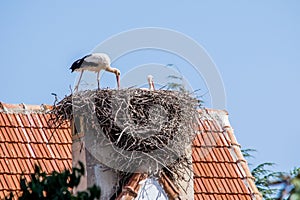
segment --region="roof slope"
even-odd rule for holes
[[[194,200],[203,199],[237,199],[241,200],[246,199],[261,199],[260,193],[254,183],[254,178],[251,174],[246,161],[241,153],[240,146],[237,142],[232,129],[229,123],[227,111],[205,109],[200,112],[200,116],[198,122],[198,128],[199,132],[196,136],[193,142],[192,153],[194,177]]]
[[[29,174],[34,172],[34,165],[37,164],[41,167],[43,171],[50,173],[54,170],[57,171],[61,171],[65,169],[71,169],[72,165],[72,158],[71,147],[72,141],[69,123],[62,124],[57,130],[54,124],[49,124],[50,114],[46,113],[52,107],[48,106],[33,106],[21,104],[17,105],[5,104],[0,102],[0,200],[11,192],[16,193],[20,192],[20,185],[19,181],[22,173],[29,179]]]

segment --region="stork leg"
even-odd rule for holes
[[[79,79],[74,89],[75,93],[76,92],[78,91],[79,84],[81,80],[83,72],[84,71],[81,71]]]
[[[101,71],[97,72],[97,78],[98,90],[100,89],[100,72]]]

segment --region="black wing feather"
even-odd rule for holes
[[[90,55],[87,55],[82,58],[75,61],[70,68],[72,71],[73,73],[76,69],[80,68],[85,58],[86,58],[92,55],[93,54],[88,54]]]

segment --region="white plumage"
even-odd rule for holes
[[[78,82],[75,87],[75,91],[77,91],[80,82],[82,77],[82,75],[85,70],[95,72],[97,73],[97,77],[98,89],[100,89],[100,71],[103,70],[113,73],[116,75],[118,90],[120,87],[120,70],[116,68],[112,68],[110,65],[111,63],[110,59],[108,55],[104,53],[93,53],[75,61],[70,68],[73,71],[71,72],[76,71],[81,72]]]

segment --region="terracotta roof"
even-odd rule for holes
[[[139,173],[134,173],[126,185],[122,188],[122,192],[120,194],[116,199],[117,200],[131,200],[138,196],[137,195],[141,185],[140,182],[146,179],[148,175]]]
[[[36,162],[48,173],[54,170],[60,171],[66,169],[70,169],[72,165],[72,156],[71,147],[72,143],[70,123],[67,122],[58,128],[49,122],[51,116],[48,112],[51,107],[43,105],[41,106],[34,106],[21,104],[17,105],[5,104],[0,102],[0,198],[2,198],[11,191],[15,193],[20,191],[19,180],[20,176],[23,172],[27,178],[33,171]],[[192,149],[192,154],[194,177],[194,200],[211,199],[262,199],[255,185],[246,161],[241,154],[240,147],[236,140],[228,120],[228,115],[226,111],[212,110],[205,109],[200,112],[197,128],[199,132],[194,139]],[[148,176],[140,174],[134,174],[129,181],[119,196],[120,199],[133,199],[139,189],[139,182]],[[177,199],[179,191],[165,174],[162,174],[159,180],[168,195],[172,199]]]
[[[226,111],[214,110],[207,110],[201,110],[198,122],[198,128],[199,132],[196,136],[193,142],[192,152],[194,177],[194,199],[237,199],[241,200],[246,199],[262,199],[254,183],[254,178],[251,174],[246,161],[243,156],[240,149],[240,145],[238,144],[228,120],[228,114]]]
[[[165,173],[162,172],[160,175],[159,181],[162,185],[169,198],[169,199],[174,200],[172,199],[177,199],[179,196],[180,192],[179,190],[168,177]]]
[[[146,179],[147,179],[147,175],[139,173],[134,173],[125,186],[123,186],[122,191],[118,196],[116,199],[117,200],[132,200],[137,196],[140,189],[141,185],[140,183]],[[161,172],[159,179],[158,179],[160,183],[163,187],[170,200],[177,199],[179,195],[179,191],[173,183],[167,176],[165,173]]]
[[[29,179],[29,174],[33,173],[35,164],[40,165],[43,171],[49,173],[54,170],[59,171],[66,169],[71,169],[72,165],[72,159],[71,144],[72,146],[71,130],[68,122],[61,125],[57,130],[54,124],[49,123],[50,114],[46,114],[52,107],[43,105],[40,106],[20,104],[19,105],[5,104],[0,102],[0,198],[2,199],[11,192],[16,193],[20,192],[20,185],[19,181],[22,173]]]

